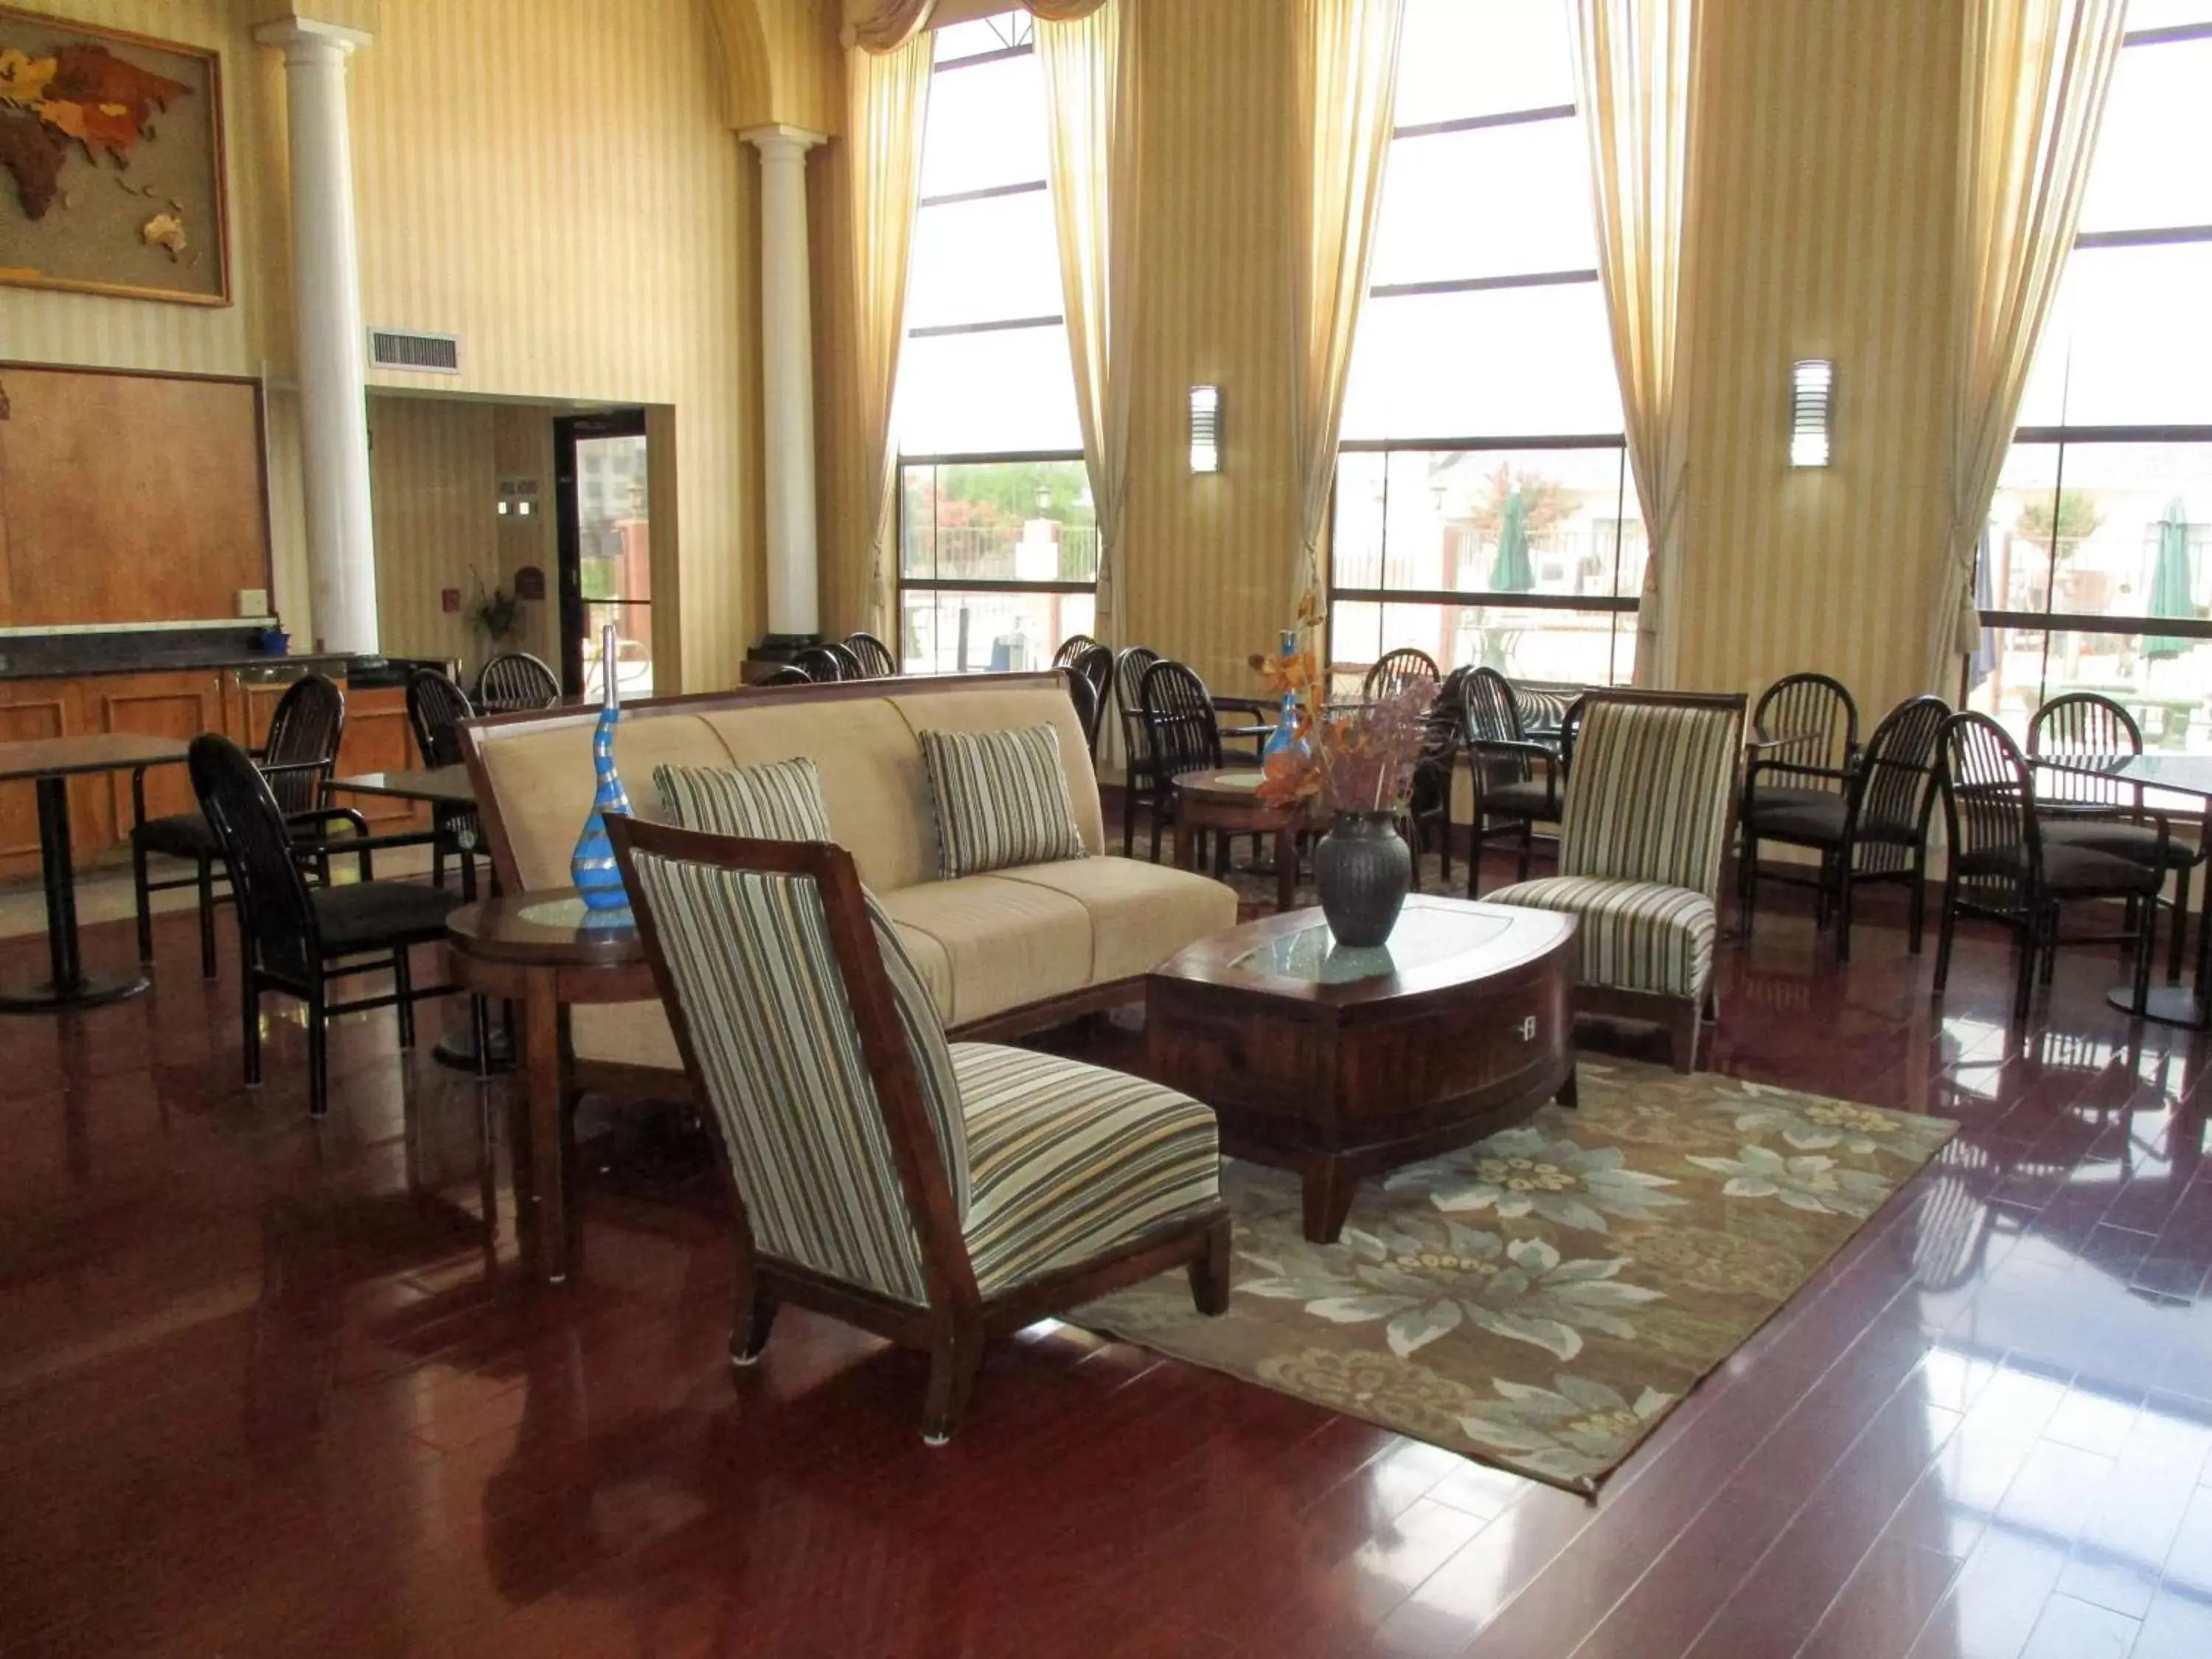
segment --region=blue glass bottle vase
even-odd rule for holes
[[[1261,753],[1264,759],[1279,753],[1293,752],[1304,747],[1304,740],[1299,736],[1297,700],[1295,693],[1286,690],[1281,696],[1274,728],[1262,746]],[[1296,631],[1285,629],[1280,635],[1279,654],[1286,661],[1296,655],[1297,638]]]
[[[605,630],[601,662],[605,679],[605,702],[594,730],[592,750],[596,786],[592,805],[571,859],[571,878],[586,908],[597,913],[627,909],[629,899],[605,825],[607,813],[629,815],[629,804],[614,759],[614,737],[621,714],[616,678],[616,631],[611,624]]]

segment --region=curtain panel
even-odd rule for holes
[[[1681,323],[1698,0],[1574,0],[1570,9],[1577,90],[1589,143],[1598,257],[1622,399],[1626,446],[1648,536],[1649,552],[1640,594],[1635,678],[1638,685],[1671,685],[1678,629],[1670,613],[1681,582],[1687,401],[1681,385],[1688,358]]]
[[[933,58],[932,37],[919,30],[893,51],[848,53],[848,140],[853,255],[855,408],[866,453],[866,491],[864,500],[866,599],[871,629],[881,635],[894,624],[896,568],[897,456],[892,433],[893,408],[902,340],[909,262],[920,192],[922,148]]]
[[[1298,483],[1298,532],[1292,592],[1301,597],[1298,621],[1310,624],[1324,592],[1320,551],[1334,477],[1338,438],[1358,314],[1366,293],[1394,118],[1403,0],[1299,0],[1294,47],[1293,138],[1294,246],[1292,428]]]
[[[1058,7],[1086,14],[1068,21],[1047,21],[1045,0],[1036,0],[1036,42],[1046,90],[1051,194],[1078,410],[1099,540],[1095,635],[1109,644],[1120,642],[1124,510],[1128,458],[1133,302],[1137,283],[1138,112],[1133,39],[1137,7],[1131,0]]]
[[[1955,326],[1950,531],[1936,575],[1928,677],[1929,689],[1948,697],[1955,693],[1960,658],[1980,647],[1981,629],[1973,585],[1978,551],[2036,349],[2070,252],[2109,87],[2124,30],[2126,0],[1968,0],[1963,63],[1954,289]]]

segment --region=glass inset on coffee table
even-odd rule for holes
[[[1468,906],[1455,910],[1420,905],[1405,909],[1383,946],[1365,948],[1340,946],[1317,911],[1298,913],[1312,919],[1308,925],[1277,933],[1243,953],[1230,965],[1241,971],[1310,984],[1339,985],[1431,967],[1460,955],[1481,951],[1511,927],[1513,913],[1500,908]]]

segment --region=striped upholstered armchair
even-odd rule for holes
[[[1657,1022],[1668,1029],[1674,1065],[1684,1073],[1695,1069],[1701,1012],[1713,1006],[1712,974],[1719,881],[1743,739],[1744,696],[1620,691],[1588,693],[1563,807],[1558,875],[1510,885],[1487,896],[1488,902],[1569,913],[1579,918],[1577,1011]]]
[[[1218,1314],[1229,1298],[1230,1220],[1219,1197],[1218,1127],[1208,1108],[1141,1079],[1024,1049],[946,1041],[940,1019],[895,929],[864,894],[849,854],[822,841],[744,840],[612,817],[608,825],[692,1085],[721,1139],[738,1229],[739,1263],[732,1356],[739,1366],[758,1358],[779,1303],[805,1305],[931,1352],[924,1439],[941,1444],[958,1425],[988,1340],[1177,1266],[1187,1267],[1199,1310]]]

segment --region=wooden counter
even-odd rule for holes
[[[205,731],[221,732],[245,747],[260,744],[271,711],[289,682],[234,669],[171,669],[0,682],[0,740],[125,732],[187,739]],[[345,730],[337,769],[340,775],[408,769],[419,763],[406,718],[403,686],[347,690]],[[70,785],[73,855],[81,865],[122,844],[132,823],[129,777],[119,774],[77,779]],[[0,784],[0,880],[35,878],[39,869],[36,808],[31,784]],[[166,767],[147,775],[147,811],[153,817],[192,810],[195,801],[185,769]],[[428,827],[428,809],[404,800],[350,801],[380,833]]]

